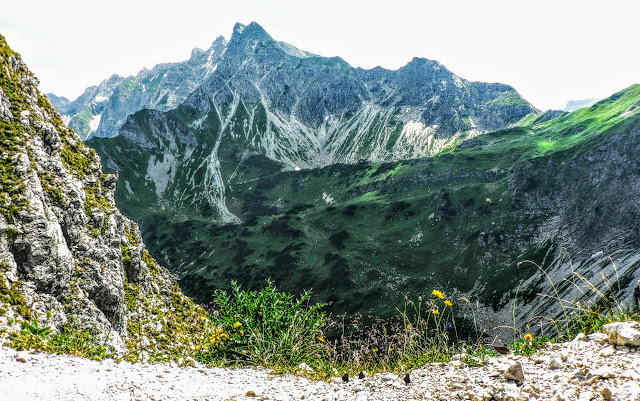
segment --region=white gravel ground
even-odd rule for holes
[[[117,364],[111,360],[97,362],[74,357],[17,351],[0,346],[0,401],[27,400],[305,400],[498,400],[509,401],[532,400],[585,401],[609,399],[616,401],[640,401],[640,353],[636,348],[614,347],[602,338],[592,336],[567,343],[550,345],[531,357],[502,356],[490,359],[486,366],[470,367],[457,361],[429,365],[411,372],[411,385],[405,385],[402,375],[388,374],[375,375],[364,379],[351,378],[348,384],[336,377],[332,382],[316,382],[290,375],[283,376],[271,375],[268,370],[259,368],[231,369],[197,367],[179,367],[169,364],[132,364],[125,362]],[[504,372],[519,361],[524,373],[524,383],[504,379]]]

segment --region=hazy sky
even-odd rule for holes
[[[150,68],[157,63],[188,59],[193,47],[208,48],[217,35],[229,38],[235,22],[259,22],[274,38],[323,56],[340,56],[353,66],[398,69],[416,56],[438,60],[456,74],[466,79],[510,84],[539,109],[563,108],[568,100],[607,96],[634,83],[640,83],[640,52],[637,47],[640,34],[640,0],[384,0],[275,0],[230,0],[222,1],[188,0],[122,1],[95,2],[84,0],[0,0],[0,31],[41,80],[40,90],[75,99],[88,86],[97,84],[115,73],[125,76],[134,74],[143,67]]]

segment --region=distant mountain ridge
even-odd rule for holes
[[[48,93],[47,97],[55,108],[61,113],[63,120],[85,140],[93,136],[110,137],[117,135],[119,129],[129,115],[144,108],[148,108],[166,111],[176,107],[214,71],[218,61],[226,46],[226,40],[222,37],[218,37],[207,50],[193,49],[190,59],[179,63],[160,63],[150,70],[143,69],[135,76],[124,77],[114,75],[95,86],[88,87],[83,94],[74,101]]]
[[[578,110],[582,108],[589,107],[601,100],[603,100],[599,98],[586,98],[588,99],[575,100],[571,100],[567,102],[567,104],[563,110],[563,111],[568,112],[570,112]]]
[[[280,122],[292,123],[294,131],[297,122],[316,132],[323,124],[327,131],[339,116],[335,112],[361,112],[366,120],[382,118],[382,123],[389,123],[384,114],[404,115],[403,122],[415,122],[407,130],[412,137],[417,131],[427,137],[432,133],[448,136],[467,131],[475,134],[500,128],[516,121],[514,115],[522,116],[536,110],[510,87],[498,84],[470,83],[452,74],[438,62],[417,58],[396,72],[378,68],[372,70],[354,69],[343,60],[337,57],[327,59],[299,49],[286,43],[276,41],[255,22],[247,26],[236,24],[229,44],[220,36],[207,51],[194,49],[190,60],[181,63],[159,64],[150,71],[143,69],[137,76],[125,78],[113,76],[96,87],[87,88],[84,94],[72,102],[49,93],[50,100],[68,122],[83,138],[116,136],[127,116],[145,108],[167,111],[182,103],[190,93],[206,81],[223,59],[227,69],[222,79],[233,79],[236,84],[244,78],[242,74],[256,82],[262,80],[265,85],[258,85],[271,103],[267,107],[276,109]],[[323,88],[315,83],[310,88],[296,87],[295,82],[308,84],[310,80],[325,80],[332,85]],[[239,94],[250,99],[255,96],[251,88],[239,86]],[[323,64],[328,68],[312,71],[309,67],[314,64]],[[374,108],[366,112],[354,106],[358,103]],[[285,87],[297,89],[291,94],[284,93]],[[267,86],[280,89],[279,93],[269,92]],[[286,103],[273,102],[274,98],[284,98]],[[334,92],[340,93],[339,98],[326,95]],[[368,128],[350,125],[349,130]],[[405,107],[399,113],[390,107]],[[241,63],[254,61],[253,67]],[[295,74],[300,67],[306,73]],[[295,104],[298,99],[306,103],[301,105]],[[417,105],[421,110],[409,110]],[[451,146],[451,141],[441,147]],[[506,111],[504,106],[513,106]],[[296,121],[287,121],[292,116]],[[261,51],[263,45],[268,51]]]

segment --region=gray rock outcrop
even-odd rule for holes
[[[0,334],[20,330],[20,322],[33,321],[56,332],[71,326],[74,330],[89,331],[120,354],[136,354],[144,358],[172,354],[177,356],[191,346],[192,336],[204,311],[183,295],[172,276],[151,257],[142,241],[138,226],[121,214],[115,206],[116,175],[102,173],[99,157],[81,142],[80,138],[63,124],[59,115],[37,89],[38,82],[17,54],[10,49],[4,38],[0,36],[0,128],[2,143],[2,157],[0,164],[0,286]],[[175,331],[167,332],[168,322]]]

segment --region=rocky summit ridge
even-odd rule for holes
[[[72,101],[54,94],[47,94],[48,99],[61,114],[62,120],[84,140],[93,136],[108,137],[117,135],[119,129],[129,115],[146,108],[166,111],[176,107],[214,71],[227,43],[223,37],[218,37],[207,50],[197,48],[193,49],[190,58],[182,62],[157,64],[150,70],[143,68],[136,76],[122,77],[115,74],[98,85],[87,88],[82,95]]]
[[[138,226],[120,213],[115,204],[117,174],[103,174],[99,156],[81,141],[74,131],[64,125],[59,114],[37,89],[38,81],[21,59],[0,35],[0,140],[2,144],[0,170],[0,337],[20,330],[21,323],[29,321],[57,332],[70,328],[81,331],[88,331],[118,354],[145,358],[172,355],[178,357],[192,343],[192,332],[203,329],[200,318],[205,312],[183,295],[174,278],[151,257],[142,240]]]
[[[52,94],[48,95],[53,104],[82,138],[116,136],[127,117],[142,109],[169,110],[178,106],[196,89],[204,84],[204,91],[215,96],[211,101],[232,114],[236,111],[237,103],[257,119],[267,119],[273,126],[245,127],[245,131],[257,128],[262,132],[275,131],[275,143],[267,143],[262,146],[278,146],[278,136],[286,136],[285,140],[297,142],[297,152],[316,149],[329,157],[317,159],[295,157],[292,152],[281,154],[279,160],[304,166],[331,163],[330,154],[346,144],[343,131],[349,132],[350,142],[359,141],[366,131],[376,131],[373,138],[377,143],[355,155],[341,155],[345,160],[402,158],[413,153],[417,155],[451,145],[453,136],[471,135],[501,128],[537,110],[506,85],[469,82],[454,75],[438,62],[416,58],[399,70],[391,71],[377,67],[371,70],[353,68],[339,57],[325,58],[273,39],[259,24],[253,22],[249,25],[235,24],[230,41],[219,36],[208,50],[194,49],[190,59],[181,63],[159,64],[150,71],[144,69],[134,77],[123,78],[115,75],[100,84],[89,88],[73,102]],[[349,144],[351,153],[366,144]],[[266,150],[276,156],[285,149]],[[435,138],[448,140],[434,142]]]

